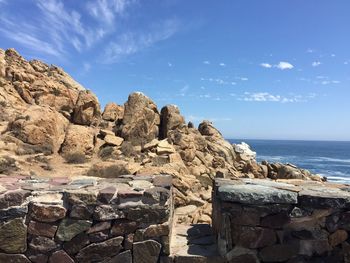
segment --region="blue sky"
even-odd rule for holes
[[[133,91],[142,91],[156,102],[159,108],[167,104],[177,104],[185,118],[198,124],[202,119],[211,119],[227,138],[350,140],[350,1],[346,0],[224,0],[220,1],[186,0],[88,0],[84,1],[42,0],[0,0],[0,48],[14,47],[28,59],[37,58],[62,67],[83,85],[97,94],[102,105],[111,101],[121,104],[125,102],[129,93]]]

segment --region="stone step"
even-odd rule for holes
[[[186,225],[175,224],[172,235],[171,248],[171,257],[174,263],[223,263],[225,262],[219,255],[212,230],[210,225],[206,224],[202,224]]]

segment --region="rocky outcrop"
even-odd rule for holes
[[[124,107],[116,104],[114,103],[108,103],[105,107],[104,111],[102,115],[102,119],[106,121],[114,121],[121,120],[123,119],[124,111]]]
[[[96,126],[99,124],[101,117],[100,106],[96,96],[90,92],[88,91],[80,91],[78,97],[78,99],[74,107],[73,111],[72,122],[76,124],[91,126],[90,125]]]
[[[136,145],[144,144],[158,137],[159,133],[160,117],[156,106],[153,101],[140,92],[130,94],[128,100],[124,106],[124,114],[120,133],[122,137],[126,140],[131,142]]]
[[[187,223],[210,223],[212,182],[214,178],[255,178],[320,180],[321,178],[290,164],[269,163],[267,162],[257,163],[254,152],[245,144],[232,145],[224,139],[221,133],[208,121],[203,121],[196,129],[192,122],[187,125],[177,106],[168,104],[159,112],[156,104],[144,94],[137,92],[130,94],[126,103],[122,106],[112,103],[107,104],[102,115],[98,100],[93,93],[84,89],[59,67],[51,66],[37,60],[27,61],[14,50],[10,49],[5,51],[0,50],[0,173],[13,174],[59,176],[63,174],[76,175],[86,174],[108,178],[113,178],[128,174],[147,176],[151,174],[169,174],[173,177],[175,206],[188,212],[180,214],[179,221]]]
[[[79,125],[73,125],[73,124],[68,127],[65,137],[65,139],[62,145],[61,152],[62,154],[75,153],[81,153],[86,155],[90,155],[93,153],[94,147],[95,136],[94,131],[92,128]]]
[[[168,134],[169,131],[174,130],[178,128],[180,128],[185,125],[185,121],[184,117],[180,114],[179,108],[175,105],[167,105],[161,109],[160,122],[160,128],[159,137],[162,139],[167,138]]]
[[[8,131],[14,136],[19,139],[23,142],[27,144],[36,146],[41,147],[43,152],[55,153],[59,150],[60,146],[63,142],[65,137],[65,132],[68,125],[68,121],[60,114],[56,111],[51,108],[47,107],[43,107],[32,105],[27,108],[21,115],[17,116],[15,120],[9,123],[8,127]]]

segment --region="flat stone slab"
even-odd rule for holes
[[[264,204],[272,204],[276,203],[281,204],[296,204],[298,201],[298,194],[295,192],[284,190],[279,189],[268,186],[249,184],[238,184],[236,185],[223,185],[218,188],[218,196],[222,201],[242,203],[243,204],[253,204],[257,205]]]

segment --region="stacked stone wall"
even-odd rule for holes
[[[39,263],[44,262],[56,263],[91,262],[156,263],[169,254],[170,238],[173,212],[171,176],[122,176],[116,179],[101,179],[89,177],[85,177],[70,179],[65,177],[59,178],[30,178],[18,176],[8,177],[0,177],[0,262],[16,263],[29,262]]]
[[[279,182],[264,180],[235,180],[215,179],[213,197],[213,225],[216,232],[219,252],[228,262],[236,263],[279,262],[297,263],[316,262],[350,262],[350,247],[349,242],[350,220],[350,199],[349,186],[345,185],[292,180]]]

